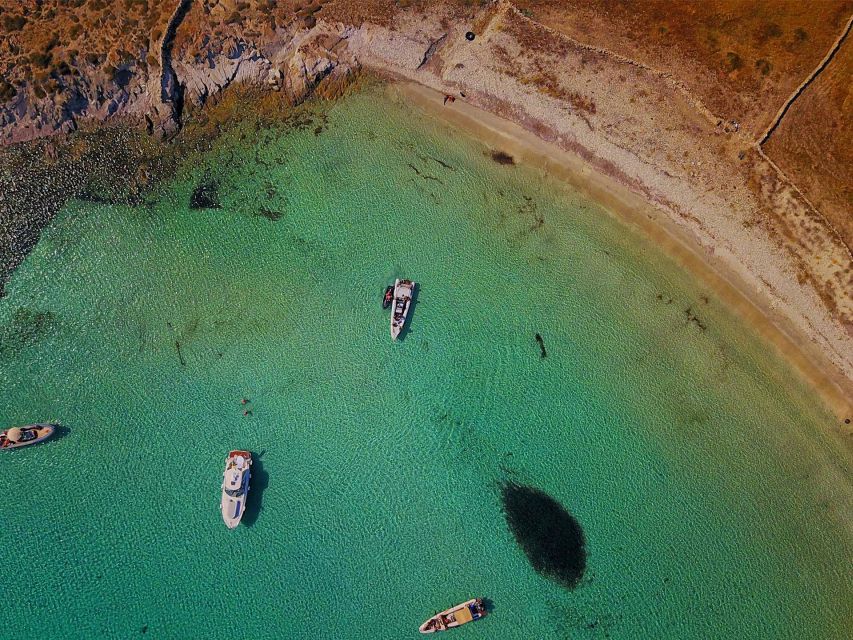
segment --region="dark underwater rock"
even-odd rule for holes
[[[533,487],[507,483],[502,488],[502,497],[508,526],[533,567],[537,572],[569,589],[574,588],[582,578],[586,568],[585,538],[580,524],[561,504],[545,493]]]
[[[491,152],[491,156],[492,160],[499,164],[504,165],[514,165],[515,163],[514,157],[505,152],[499,150],[495,150]]]
[[[218,199],[218,188],[216,182],[204,182],[196,187],[193,191],[190,200],[190,209],[196,210],[203,209],[219,208],[220,206]]]

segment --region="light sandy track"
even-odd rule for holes
[[[689,103],[703,116],[711,123],[717,124],[721,118],[708,109],[701,100],[694,95],[683,82],[675,78],[672,74],[652,67],[605,48],[583,43],[561,32],[555,30],[526,16],[510,2],[506,0],[500,0],[500,3],[506,5],[506,10],[514,12],[518,19],[524,20],[549,33],[553,36],[564,40],[579,48],[605,56],[622,63],[634,66],[650,73],[662,79],[670,86],[680,92]]]

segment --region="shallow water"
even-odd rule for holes
[[[324,108],[321,131],[239,128],[187,162],[178,176],[138,206],[70,201],[10,282],[0,305],[0,404],[6,424],[60,419],[67,432],[53,442],[1,455],[1,526],[6,601],[19,597],[26,613],[6,617],[2,637],[415,638],[418,625],[435,611],[478,594],[493,602],[493,615],[454,634],[470,638],[839,638],[851,620],[850,466],[824,434],[833,419],[785,367],[686,275],[591,202],[526,167],[496,164],[485,148],[370,90]],[[506,486],[528,487],[557,501],[581,528],[585,558],[574,589],[535,570],[502,509]],[[256,454],[251,510],[238,530],[227,531],[217,510],[224,455],[232,448],[249,448]],[[381,299],[385,284],[402,275],[421,283],[409,331],[393,344]]]

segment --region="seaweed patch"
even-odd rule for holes
[[[584,575],[586,564],[585,538],[580,524],[561,504],[539,489],[510,482],[502,486],[502,497],[507,523],[517,542],[524,552],[532,566],[537,572],[569,589],[576,587]]]
[[[515,161],[514,157],[507,153],[499,150],[495,150],[491,152],[491,156],[492,160],[501,165],[515,165]]]
[[[279,211],[269,209],[265,207],[261,207],[256,213],[256,217],[262,217],[273,222],[279,221],[284,215]]]
[[[55,315],[50,312],[37,311],[24,307],[19,307],[14,313],[10,321],[0,326],[0,353],[17,353],[26,347],[34,344],[51,332],[55,325]]]
[[[540,348],[540,355],[541,359],[545,359],[547,356],[547,352],[544,343],[544,341],[540,333],[536,333],[535,338]]]
[[[176,340],[174,344],[177,352],[179,362],[182,367],[186,367],[186,362],[183,356],[181,349],[181,342]]]
[[[425,180],[431,180],[439,183],[443,185],[445,183],[438,178],[421,172],[415,165],[411,163],[406,163],[417,175]]]
[[[218,185],[214,182],[210,181],[199,184],[192,192],[190,200],[190,209],[196,210],[203,209],[220,208],[220,204],[218,198]]]
[[[688,323],[692,323],[702,331],[704,332],[707,328],[703,321],[693,312],[692,307],[688,307],[684,312]]]

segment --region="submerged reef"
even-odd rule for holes
[[[216,183],[212,181],[208,181],[196,186],[191,195],[190,202],[190,209],[196,210],[203,209],[220,208],[218,196],[218,187]]]
[[[569,589],[575,588],[583,576],[586,568],[585,538],[580,524],[560,503],[539,489],[510,482],[502,486],[502,498],[508,526],[533,567],[537,572]]]

